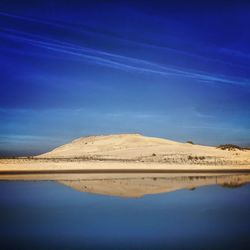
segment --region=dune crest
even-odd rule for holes
[[[79,158],[83,160],[105,160],[128,161],[150,162],[154,162],[172,164],[191,164],[214,165],[249,165],[250,158],[250,154],[249,150],[241,150],[229,151],[220,149],[215,147],[198,145],[178,142],[162,138],[150,137],[144,136],[140,134],[116,134],[112,135],[106,135],[82,137],[74,140],[67,144],[61,146],[47,153],[38,156],[38,158]]]
[[[161,138],[149,137],[144,136],[140,134],[116,134],[112,135],[105,135],[95,136],[81,137],[76,139],[69,143],[56,148],[50,152],[41,155],[38,157],[73,157],[96,156],[117,156],[122,157],[130,153],[130,150],[136,151],[134,155],[143,155],[142,151],[146,148],[149,148],[154,151],[152,147],[167,146],[175,145],[180,143],[169,140]]]

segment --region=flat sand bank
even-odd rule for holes
[[[243,172],[250,172],[250,165],[222,165],[188,164],[172,164],[152,162],[136,162],[102,161],[72,161],[58,160],[53,160],[43,161],[28,159],[0,159],[0,174],[32,174],[36,173],[39,174],[43,173],[46,174],[51,174],[55,173],[62,174],[73,173],[78,174],[83,173],[87,174],[96,173],[110,173],[108,174],[117,173],[188,173],[202,172],[206,173]]]

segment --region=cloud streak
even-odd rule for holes
[[[113,53],[87,47],[83,45],[79,45],[61,40],[56,39],[52,39],[43,35],[35,35],[29,32],[23,32],[19,30],[11,29],[1,28],[0,37],[20,43],[28,44],[38,48],[45,49],[61,57],[67,55],[64,59],[74,60],[124,71],[145,74],[149,74],[167,77],[178,77],[196,80],[203,83],[210,84],[224,84],[244,86],[249,86],[249,79],[245,78],[233,78],[229,76],[221,74],[212,74],[209,72],[195,70],[182,67],[177,67],[173,66],[137,58],[125,56]],[[0,12],[0,16],[23,21],[34,24],[40,24],[59,29],[68,30],[79,33],[84,32],[84,29],[74,26],[70,23],[61,22],[22,16],[4,12]],[[151,48],[167,52],[171,52],[177,54],[190,57],[208,60],[221,63],[229,64],[217,59],[205,58],[202,56],[194,54],[189,52],[152,44],[148,44],[124,39],[114,36],[116,39],[134,43],[145,48]],[[38,53],[26,52],[29,55],[45,57],[45,55],[39,55]],[[101,31],[95,32],[91,31],[87,31],[96,34]],[[53,56],[47,52],[48,58]],[[14,48],[11,52],[17,52]]]
[[[28,44],[57,54],[70,56],[70,60],[75,60],[111,68],[130,72],[146,74],[151,74],[166,77],[179,77],[196,80],[206,83],[215,84],[220,83],[224,84],[237,85],[245,86],[250,84],[248,79],[233,79],[223,75],[215,75],[204,72],[175,67],[137,58],[125,56],[91,48],[60,40],[45,38],[25,32],[21,32],[17,30],[9,29],[4,29],[2,28],[0,32],[0,36],[5,39],[11,40],[20,43]]]

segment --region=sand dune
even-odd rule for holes
[[[224,165],[229,164],[229,165],[242,164],[246,165],[250,163],[250,150],[245,151],[241,150],[231,151],[223,150],[213,147],[177,142],[161,138],[149,137],[143,136],[139,134],[118,134],[116,135],[82,137],[59,147],[47,153],[37,156],[40,158],[79,158],[107,160],[121,160],[147,162],[156,162],[167,163],[184,164],[191,163]]]
[[[67,144],[61,146],[49,152],[39,156],[40,157],[53,157],[51,158],[60,157],[86,157],[90,156],[95,157],[109,157],[131,159],[141,156],[149,155],[163,147],[170,147],[179,143],[172,141],[160,138],[146,137],[139,134],[119,134],[115,135],[97,136],[82,137],[71,142]]]
[[[243,150],[237,149],[228,151],[213,147],[177,142],[161,138],[148,137],[137,134],[119,134],[115,135],[82,137],[59,147],[47,153],[31,158],[5,159],[0,159],[0,171],[11,170],[9,171],[26,170],[59,170],[66,169],[70,170],[75,169],[89,170],[102,169],[106,170],[113,169],[121,170],[124,169],[138,170],[136,169],[162,169],[171,171],[176,170],[187,170],[202,171],[207,170],[212,171],[223,170],[250,170],[250,150]]]

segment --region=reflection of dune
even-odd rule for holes
[[[245,183],[230,182],[224,182],[226,183],[220,184],[222,187],[229,188],[237,188],[242,187]]]
[[[178,175],[174,176],[164,177],[159,176],[155,177],[150,177],[122,178],[103,179],[75,180],[63,180],[58,182],[65,185],[82,192],[87,192],[91,193],[115,196],[126,197],[141,197],[145,195],[172,192],[177,190],[184,189],[194,190],[199,187],[207,185],[219,185],[227,187],[235,187],[244,185],[246,183],[250,182],[250,174],[241,174],[237,175],[226,175],[194,176],[182,176]]]

